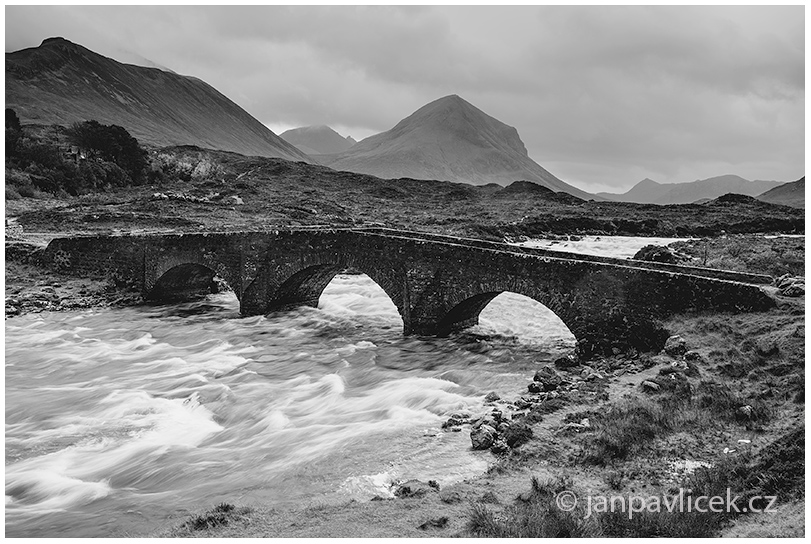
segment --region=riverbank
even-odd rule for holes
[[[304,508],[274,508],[259,504],[213,505],[211,510],[180,519],[151,536],[242,537],[351,537],[554,536],[803,536],[804,528],[804,299],[780,299],[777,309],[759,314],[679,316],[668,321],[667,328],[681,337],[670,342],[669,353],[602,359],[587,366],[562,362],[543,372],[539,382],[527,375],[527,385],[539,384],[544,392],[515,391],[515,395],[490,402],[493,410],[529,425],[533,438],[520,446],[492,456],[488,470],[481,476],[447,486],[426,482],[392,486],[395,497],[366,501],[321,501],[316,497]],[[673,495],[687,485],[720,493],[729,487],[734,495],[776,495],[775,513],[729,515],[663,514],[639,515],[634,522],[620,522],[621,516],[601,515],[584,522],[583,497],[615,496],[652,498]],[[559,511],[552,500],[564,489],[581,496],[581,506],[569,515]],[[476,422],[462,424],[462,433],[470,433]]]
[[[42,244],[16,241],[18,242],[6,242],[5,281],[5,318],[46,311],[63,311],[96,308],[130,306],[144,302],[141,294],[133,291],[126,286],[118,286],[107,277],[76,277],[45,268],[39,262],[38,255],[46,246]]]

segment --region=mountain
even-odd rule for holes
[[[783,184],[757,196],[759,200],[774,204],[779,204],[804,209],[804,176],[796,181]]]
[[[498,185],[499,189],[493,193],[493,197],[502,199],[507,198],[515,198],[538,201],[543,200],[571,205],[579,205],[584,203],[584,200],[564,192],[556,192],[542,185],[532,182],[522,180],[514,182],[506,187],[502,188]]]
[[[668,190],[668,186],[656,182],[646,177],[624,194],[619,194],[602,192],[597,194],[611,200],[629,202],[652,203],[658,198],[664,195]]]
[[[781,184],[774,181],[750,181],[736,175],[724,175],[716,177],[684,183],[661,184],[646,178],[625,193],[621,194],[609,193],[598,193],[598,196],[617,201],[624,202],[662,204],[686,204],[704,200],[711,200],[723,195],[730,193],[752,196],[760,194]]]
[[[250,156],[272,157],[311,162],[307,156],[290,144],[277,136],[235,103],[201,80],[158,69],[119,63],[62,38],[49,38],[39,46],[6,54],[6,107],[14,109],[23,123],[70,125],[77,122],[93,119],[102,123],[122,126],[141,142],[158,146],[189,145],[235,152]]]
[[[592,195],[565,183],[550,173],[531,159],[515,128],[507,125],[490,116],[456,95],[450,95],[425,105],[387,131],[362,140],[347,151],[333,156],[319,157],[320,161],[334,169],[369,174],[383,178],[405,178],[443,180],[481,185],[492,183],[506,184],[520,180],[533,181],[555,191],[563,191],[583,199],[594,199]]]
[[[318,125],[291,129],[280,134],[280,137],[298,148],[308,154],[331,154],[344,152],[355,144],[355,140],[350,137],[344,137],[329,127],[324,125]]]

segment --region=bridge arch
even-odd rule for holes
[[[396,306],[399,314],[405,320],[403,298],[404,277],[402,272],[395,268],[380,266],[373,257],[361,254],[362,248],[357,251],[337,252],[319,252],[303,253],[290,260],[281,258],[269,259],[259,270],[243,293],[241,301],[241,312],[245,315],[265,314],[273,311],[302,305],[316,307],[324,290],[336,275],[346,270],[365,274],[381,288]]]
[[[198,263],[181,263],[170,268],[161,274],[150,290],[146,294],[146,299],[157,300],[184,300],[199,295],[215,293],[219,291],[218,284],[213,280],[216,274],[215,270]]]
[[[496,297],[503,293],[512,293],[524,296],[541,304],[550,310],[577,336],[574,330],[577,324],[576,318],[564,310],[564,298],[558,293],[551,293],[546,291],[533,289],[524,289],[517,285],[494,285],[481,285],[482,292],[477,293],[466,290],[457,291],[448,301],[450,308],[437,324],[437,334],[445,335],[451,332],[473,326],[478,324],[480,314]]]
[[[645,294],[629,288],[629,284],[620,277],[607,271],[597,270],[583,274],[566,276],[562,275],[538,276],[531,278],[506,275],[500,278],[486,271],[463,278],[454,278],[455,289],[445,300],[447,309],[436,322],[436,334],[445,335],[477,324],[481,311],[501,292],[510,292],[525,296],[542,304],[557,316],[575,337],[578,353],[585,358],[612,353],[614,348],[624,351],[631,348],[643,351],[657,351],[661,349],[668,334],[655,314],[640,307],[637,301]]]

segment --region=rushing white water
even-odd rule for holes
[[[643,247],[650,244],[665,246],[673,242],[689,240],[691,238],[676,238],[617,236],[579,236],[566,240],[533,239],[513,244],[518,246],[576,253],[623,258],[631,258]]]
[[[147,533],[188,513],[226,501],[244,504],[294,504],[385,495],[394,481],[405,478],[436,479],[443,485],[482,472],[491,458],[488,452],[471,452],[468,434],[441,431],[441,423],[455,411],[482,412],[484,395],[491,390],[511,398],[522,390],[534,365],[572,347],[574,339],[559,319],[538,303],[517,295],[501,294],[482,313],[479,326],[448,339],[404,337],[398,311],[382,290],[365,276],[337,276],[322,295],[319,309],[306,308],[267,317],[240,317],[234,295],[215,295],[199,303],[28,315],[6,320],[6,536],[121,536]]]

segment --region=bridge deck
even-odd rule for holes
[[[378,233],[389,236],[415,240],[452,243],[459,245],[484,249],[492,249],[511,253],[533,255],[569,260],[595,262],[648,270],[662,271],[760,285],[772,283],[773,278],[767,275],[746,273],[741,272],[656,262],[576,253],[538,248],[532,248],[484,240],[413,231],[373,227],[367,228],[346,229],[363,232]]]

